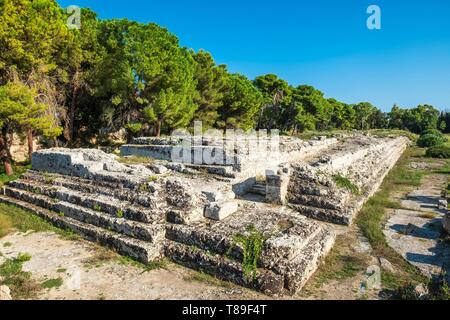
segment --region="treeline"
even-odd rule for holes
[[[419,132],[427,128],[450,129],[448,113],[440,115],[434,107],[426,105],[411,109],[393,108],[391,113],[384,113],[368,102],[349,104],[326,98],[321,91],[306,85],[295,87],[273,74],[258,77],[252,81],[240,74],[229,73],[225,65],[217,65],[210,54],[204,51],[197,52],[180,46],[177,36],[155,24],[146,24],[125,20],[100,20],[90,9],[82,9],[81,29],[71,29],[67,24],[68,14],[54,0],[0,0],[0,156],[5,165],[11,162],[10,148],[12,133],[25,134],[30,142],[38,134],[48,145],[83,146],[95,139],[99,142],[106,134],[125,129],[129,136],[140,135],[159,135],[180,127],[188,127],[194,120],[201,120],[204,127],[249,129],[254,128],[278,129],[287,133],[308,130],[399,128]]]

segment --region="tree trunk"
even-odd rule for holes
[[[7,128],[2,128],[0,135],[0,159],[4,164],[5,172],[7,176],[11,176],[13,174],[13,170],[11,160],[8,143],[8,133],[6,129]]]
[[[77,105],[77,101],[78,93],[80,88],[79,84],[80,72],[76,70],[73,80],[73,87],[71,103],[68,112],[66,116],[64,128],[64,132],[63,134],[68,143],[72,143],[74,134],[74,119],[76,111]]]
[[[28,156],[30,161],[31,161],[33,152],[34,152],[33,135],[33,130],[30,128],[28,128],[27,130],[27,134],[28,152]]]
[[[156,136],[159,137],[160,137],[161,133],[161,131],[162,123],[163,119],[158,118],[156,122]]]

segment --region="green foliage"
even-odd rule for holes
[[[41,283],[42,288],[48,289],[57,288],[61,287],[63,283],[63,282],[62,278],[54,278],[56,279],[51,279],[45,280],[45,281]]]
[[[117,218],[123,218],[124,217],[124,213],[123,210],[119,209],[116,214]]]
[[[429,135],[443,136],[442,132],[436,129],[428,129],[424,131],[419,135],[427,135],[431,134]]]
[[[449,159],[450,157],[450,147],[446,145],[442,145],[433,147],[427,149],[426,153],[426,157],[435,158]]]
[[[247,279],[255,279],[257,275],[258,262],[261,255],[263,251],[263,246],[266,239],[262,233],[252,226],[247,228],[248,235],[243,235],[241,234],[235,235],[233,239],[235,244],[241,245],[243,250],[243,259],[242,264],[244,275]]]
[[[48,231],[57,232],[63,234],[61,231],[42,219],[24,210],[17,208],[17,207],[4,204],[0,204],[0,235],[5,235],[14,228],[21,232],[26,232],[32,230],[37,232],[44,231]]]
[[[359,194],[359,188],[351,182],[348,178],[344,177],[341,175],[338,174],[333,176],[333,180],[337,186],[341,188],[346,189],[351,192],[351,193],[356,195]]]
[[[98,204],[94,204],[92,207],[93,210],[98,212],[102,211],[102,207]]]
[[[403,109],[395,105],[392,110],[389,114],[390,123],[390,127],[400,129],[406,129],[414,133],[419,134],[423,132],[428,129],[438,129],[438,122],[440,113],[437,109],[432,106],[428,105],[420,105],[415,108],[409,109]]]
[[[426,148],[433,147],[441,145],[445,142],[445,140],[442,135],[426,134],[420,136],[417,142],[417,144],[419,147]]]
[[[2,277],[2,281],[0,281],[0,285],[5,285],[10,288],[13,299],[30,299],[35,297],[36,293],[40,290],[40,286],[32,280],[31,273],[22,271],[24,262],[30,261],[31,257],[29,254],[20,253],[16,258],[6,260],[0,267],[0,277]]]
[[[2,0],[0,14],[0,86],[9,98],[0,114],[0,127],[7,123],[5,130],[21,133],[30,128],[32,133],[44,136],[46,144],[54,145],[52,138],[64,135],[60,139],[70,146],[102,143],[106,127],[112,132],[125,128],[129,138],[139,135],[160,135],[178,128],[185,128],[195,120],[202,120],[204,128],[237,128],[245,130],[260,128],[278,129],[286,134],[309,130],[367,130],[377,128],[395,128],[419,133],[427,129],[437,129],[450,132],[450,116],[429,105],[421,105],[411,109],[403,109],[396,106],[387,115],[368,102],[351,105],[326,97],[324,93],[311,86],[303,85],[295,87],[273,74],[258,76],[253,82],[240,74],[229,74],[226,66],[216,64],[211,54],[201,50],[197,52],[181,47],[177,37],[164,28],[152,23],[145,24],[122,19],[102,20],[90,9],[82,9],[82,28],[71,30],[66,25],[67,14],[54,0]],[[14,82],[14,87],[2,88],[12,80],[21,81],[34,92],[29,93]],[[1,155],[5,160],[6,149]]]
[[[194,78],[196,82],[196,94],[194,97],[194,102],[198,107],[194,115],[194,120],[201,120],[204,128],[210,128],[215,126],[217,121],[219,118],[219,108],[221,108],[223,104],[223,99],[228,77],[227,69],[224,65],[217,66],[214,61],[213,57],[207,52],[201,50],[197,53],[191,53],[196,63]]]
[[[257,113],[263,103],[263,97],[260,91],[254,86],[252,82],[242,75],[234,74],[229,76],[229,79],[224,97],[223,105],[220,109],[221,116],[218,125],[221,128],[239,128],[245,130],[251,129],[255,127]]]

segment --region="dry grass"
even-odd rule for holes
[[[118,157],[117,159],[120,163],[124,164],[133,165],[138,164],[142,164],[146,165],[150,164],[154,162],[154,158],[135,156],[130,156],[128,157]]]

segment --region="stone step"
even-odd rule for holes
[[[4,195],[0,195],[0,202],[11,205],[14,205],[22,209],[28,210],[59,228],[70,230],[80,235],[87,240],[92,241],[111,248],[121,254],[129,256],[143,263],[148,263],[162,258],[164,250],[163,242],[151,243],[136,239],[78,221],[69,217],[61,216],[54,212],[18,199],[12,198]]]
[[[242,286],[257,290],[269,295],[279,295],[283,293],[284,289],[284,277],[267,270],[259,269],[254,277],[251,275],[246,275],[240,262],[232,260],[220,255],[215,255],[202,250],[196,247],[184,245],[183,244],[170,241],[166,244],[165,253],[168,258],[177,263],[185,266],[214,276],[225,281],[229,281]]]
[[[293,260],[286,264],[276,264],[273,269],[275,273],[284,275],[285,281],[285,287],[291,295],[301,290],[320,265],[333,246],[335,241],[335,236],[330,230],[322,229],[301,251]]]
[[[352,215],[349,215],[339,210],[325,209],[321,208],[289,203],[289,205],[303,215],[310,218],[322,221],[329,222],[341,225],[345,225],[347,226],[351,224],[352,220]]]
[[[344,206],[350,198],[349,194],[345,194],[342,198],[338,199],[330,199],[330,197],[310,195],[296,194],[295,197],[291,201],[292,204],[304,205],[307,206],[333,210],[338,210]]]
[[[53,199],[47,196],[37,194],[27,191],[6,186],[4,189],[6,195],[29,203],[55,212],[60,215],[68,217],[76,220],[122,234],[134,238],[154,243],[164,240],[165,235],[165,228],[163,224],[146,224],[129,220],[119,217],[113,217],[103,212],[93,210],[71,203]]]
[[[146,208],[154,208],[158,205],[155,200],[155,196],[147,191],[142,193],[140,190],[133,190],[124,188],[120,185],[106,183],[69,176],[64,176],[56,174],[46,174],[31,170],[22,175],[21,180],[25,180],[38,183],[40,185],[47,185],[60,187],[61,186],[73,190],[93,194],[98,194],[108,196],[124,201],[139,205]]]
[[[257,182],[257,183],[252,186],[248,191],[248,193],[256,194],[264,196],[266,195],[266,184],[260,183]]]
[[[53,185],[40,184],[33,181],[29,181],[20,179],[15,181],[10,182],[9,186],[18,189],[26,190],[31,192],[45,195],[55,200],[64,201],[92,209],[98,209],[107,213],[115,217],[119,214],[123,216],[123,218],[135,221],[149,223],[161,223],[164,219],[164,215],[160,213],[155,209],[151,209],[120,200],[116,198],[104,195],[98,195],[95,193],[87,193]]]
[[[233,168],[230,164],[229,166],[223,165],[203,165],[189,164],[185,164],[185,167],[196,170],[201,172],[205,172],[210,174],[222,176],[228,178],[236,178],[236,174],[233,172]]]
[[[196,247],[208,252],[212,252],[221,255],[227,255],[238,261],[242,261],[242,250],[239,246],[235,244],[232,238],[215,232],[213,232],[202,226],[198,227],[185,225],[176,225],[172,224],[167,226],[166,231],[166,238],[178,243],[184,244],[188,246]]]
[[[166,231],[166,238],[185,245],[195,247],[205,251],[230,257],[237,261],[243,261],[243,249],[241,244],[235,242],[235,236],[242,234],[237,230],[232,229],[226,222],[217,222],[213,229],[203,226],[168,225]],[[301,216],[291,220],[291,224],[284,230],[273,231],[264,243],[264,246],[258,266],[268,269],[272,269],[277,264],[283,264],[296,258],[309,243],[314,238],[323,230],[316,222],[310,221]]]

